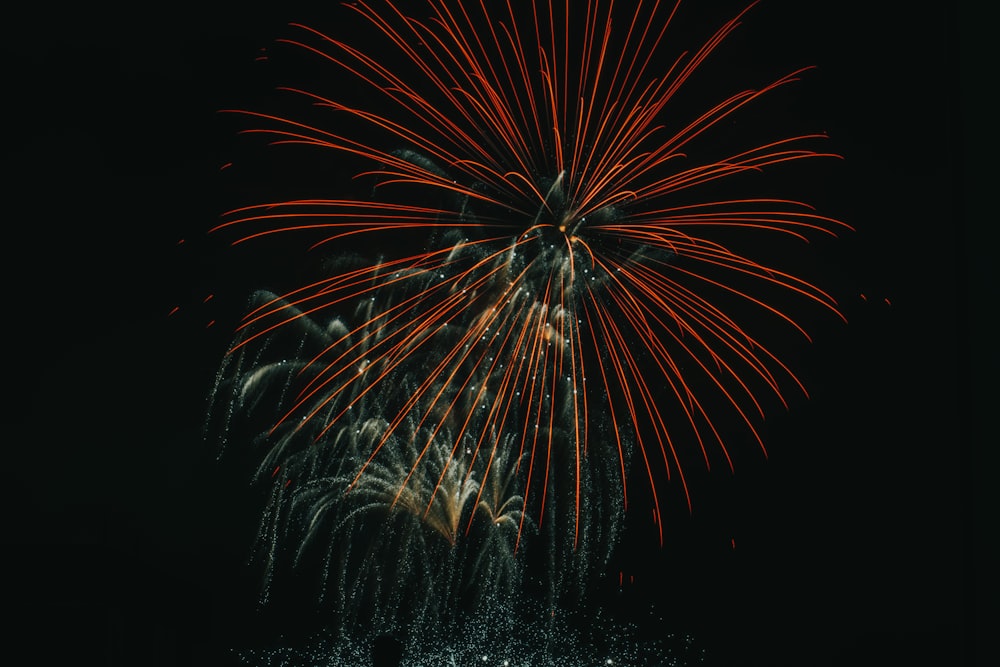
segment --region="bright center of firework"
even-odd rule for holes
[[[575,242],[577,239],[575,233],[585,221],[585,218],[576,219],[564,215],[562,220],[556,227],[558,231],[568,236],[571,242]]]
[[[536,215],[532,226],[557,230],[560,234],[567,235],[570,241],[575,241],[575,233],[583,222],[585,218],[577,215],[567,198],[564,184],[565,171],[562,171],[548,186],[544,199]]]
[[[535,238],[541,241],[544,246],[557,246],[565,248],[567,238],[571,241],[575,240],[575,236],[569,231],[578,226],[571,223],[554,223],[540,226],[525,235],[529,238]]]

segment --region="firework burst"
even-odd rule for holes
[[[314,521],[334,497],[357,496],[347,513],[392,510],[414,517],[451,544],[483,514],[505,530],[492,546],[516,551],[529,526],[553,523],[580,549],[605,515],[628,503],[632,452],[650,488],[662,541],[658,478],[676,476],[691,503],[683,470],[691,451],[708,466],[717,458],[732,466],[718,415],[736,416],[763,447],[756,425],[769,395],[785,403],[785,392],[802,384],[746,323],[768,317],[806,335],[784,303],[786,295],[837,313],[833,298],[810,283],[752,257],[733,240],[743,236],[808,240],[846,227],[802,202],[770,195],[718,197],[720,186],[783,165],[835,155],[816,149],[822,134],[783,135],[725,150],[705,151],[705,139],[722,124],[760,105],[762,97],[799,79],[802,69],[709,102],[704,111],[679,120],[670,113],[706,61],[741,22],[745,11],[725,23],[697,49],[666,58],[679,6],[640,2],[625,14],[602,2],[460,3],[426,0],[419,18],[411,4],[360,1],[347,4],[379,38],[364,48],[299,24],[285,44],[305,50],[351,81],[341,97],[288,87],[287,92],[310,104],[317,122],[252,111],[236,111],[273,143],[304,145],[370,165],[359,174],[377,179],[376,197],[271,201],[230,211],[216,230],[246,242],[279,234],[309,234],[319,250],[367,249],[374,256],[256,305],[242,324],[231,354],[259,359],[257,350],[293,330],[320,343],[316,352],[270,363],[242,363],[238,383],[242,399],[260,401],[260,387],[281,376],[277,412],[264,430],[269,447],[264,468],[324,490],[306,492]],[[364,439],[342,436],[361,424],[377,424]],[[349,325],[333,315],[361,303]],[[333,474],[316,461],[337,459]],[[351,103],[352,92],[363,91],[363,102]],[[378,421],[358,421],[375,409]]]

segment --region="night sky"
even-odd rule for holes
[[[284,176],[268,156],[236,136],[237,125],[219,109],[267,104],[280,69],[255,60],[294,21],[334,29],[335,3],[321,11],[281,2],[264,12],[176,3],[158,13],[130,15],[91,7],[56,16],[25,10],[5,19],[3,62],[7,370],[2,596],[15,617],[7,645],[27,649],[34,665],[78,660],[109,665],[221,665],[227,648],[247,647],[279,633],[303,633],[315,626],[315,615],[256,611],[258,570],[246,563],[259,509],[245,469],[219,462],[200,431],[212,379],[250,290],[293,280],[299,258],[277,245],[236,252],[206,233],[226,208],[255,203]],[[609,582],[621,571],[637,582],[622,593],[605,581],[595,594],[612,610],[648,610],[707,649],[710,665],[971,664],[975,595],[987,577],[982,491],[989,464],[977,416],[990,401],[982,390],[997,358],[979,337],[996,278],[973,192],[985,179],[963,151],[962,135],[979,139],[966,90],[984,85],[972,72],[975,50],[959,51],[961,29],[978,29],[955,10],[917,11],[899,3],[803,3],[769,0],[754,10],[725,50],[742,74],[711,93],[759,83],[805,64],[818,66],[794,91],[802,131],[823,130],[844,161],[816,168],[822,183],[795,183],[810,201],[858,230],[817,248],[817,282],[836,294],[849,323],[816,314],[803,318],[815,342],[791,345],[786,356],[811,392],[765,422],[766,460],[751,442],[735,441],[736,471],[693,472],[694,510],[689,516],[681,495],[670,491],[664,547],[646,523],[635,522],[609,569]],[[743,4],[713,3],[710,10],[691,0],[676,24],[706,36]],[[342,176],[322,173],[307,185],[320,188]],[[219,168],[232,160],[248,165],[243,171]]]

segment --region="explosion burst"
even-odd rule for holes
[[[770,195],[718,197],[720,186],[791,163],[836,155],[817,149],[823,134],[782,135],[720,151],[705,147],[712,130],[760,105],[764,96],[797,80],[803,69],[717,99],[685,119],[670,113],[706,61],[739,25],[747,9],[725,23],[697,49],[664,59],[680,4],[638,3],[626,13],[602,2],[462,3],[426,0],[422,19],[411,5],[362,1],[346,4],[378,37],[364,48],[300,24],[284,43],[312,54],[352,83],[336,98],[311,90],[284,89],[309,107],[299,118],[235,110],[274,144],[303,145],[369,165],[358,175],[376,179],[375,197],[271,201],[230,211],[215,232],[236,234],[237,243],[293,233],[310,235],[315,248],[346,257],[333,273],[286,293],[260,299],[244,321],[221,377],[237,408],[265,403],[263,474],[277,479],[262,539],[274,556],[289,524],[306,526],[294,540],[305,546],[324,525],[334,535],[350,534],[370,516],[393,517],[393,539],[431,539],[450,548],[487,523],[496,528],[467,554],[468,564],[515,562],[529,535],[549,535],[550,573],[583,577],[603,565],[617,538],[617,520],[628,504],[633,453],[653,498],[653,513],[662,541],[659,477],[677,478],[691,504],[683,469],[692,452],[708,466],[717,458],[732,466],[718,415],[736,416],[764,448],[755,426],[770,395],[783,403],[786,390],[803,385],[747,323],[770,318],[806,335],[784,303],[787,297],[838,313],[832,297],[811,284],[740,250],[740,237],[808,239],[847,228],[801,201]],[[347,576],[358,564],[331,565],[327,568]],[[516,565],[508,573],[497,581],[517,580]],[[350,322],[336,315],[355,307]],[[280,346],[277,360],[263,352]],[[295,348],[277,342],[290,335]]]

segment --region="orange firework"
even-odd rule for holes
[[[316,321],[370,299],[377,309],[351,323],[296,369],[294,386],[269,432],[333,447],[336,432],[360,409],[376,404],[385,425],[363,453],[348,488],[363,486],[365,476],[403,437],[411,466],[400,478],[392,504],[414,503],[413,483],[428,484],[420,462],[433,457],[440,475],[421,499],[430,515],[449,484],[482,495],[500,460],[514,462],[521,479],[518,541],[526,521],[543,522],[554,489],[569,490],[573,544],[583,539],[588,458],[603,457],[626,504],[631,451],[648,481],[662,541],[659,475],[677,476],[691,505],[684,474],[685,448],[709,465],[716,451],[732,467],[717,414],[735,415],[764,448],[754,423],[765,413],[764,395],[784,401],[785,388],[803,388],[796,376],[745,324],[765,316],[804,334],[780,293],[837,312],[833,298],[813,285],[735,248],[740,237],[808,239],[847,227],[802,202],[773,196],[716,196],[722,185],[799,160],[837,156],[815,149],[821,134],[768,137],[764,142],[706,151],[705,139],[770,93],[797,80],[803,69],[722,98],[681,120],[671,112],[705,62],[741,22],[745,9],[696,49],[663,59],[679,4],[641,3],[622,14],[609,2],[464,3],[426,0],[426,16],[415,19],[412,3],[358,1],[347,4],[383,41],[361,47],[302,25],[291,26],[301,37],[282,41],[324,60],[351,83],[339,99],[313,91],[286,89],[328,116],[315,121],[237,110],[275,144],[302,144],[371,164],[361,174],[378,178],[377,197],[272,201],[231,211],[215,230],[236,233],[238,243],[279,234],[315,234],[315,245],[337,255],[364,242],[382,255],[281,295],[255,308],[242,323],[234,351],[263,344],[295,323]],[[466,486],[449,477],[457,469],[483,476]],[[344,101],[362,90],[366,104]]]

